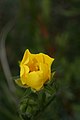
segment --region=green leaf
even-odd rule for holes
[[[55,71],[56,70],[55,67],[55,59],[52,63],[51,68],[51,73]]]
[[[27,104],[25,103],[24,103],[20,105],[20,111],[21,113],[25,113]]]
[[[57,72],[55,73],[61,73],[62,71],[62,67],[61,62],[57,57],[56,60],[54,60],[51,66],[51,73]]]

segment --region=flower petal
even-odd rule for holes
[[[29,67],[25,65],[21,65],[20,68],[20,77],[24,75],[25,73],[25,76],[28,72],[29,74]]]
[[[48,64],[49,66],[50,68],[51,66],[51,65],[54,60],[54,58],[52,58],[45,54],[43,54],[44,63]]]
[[[34,57],[38,63],[43,63],[43,54],[41,53],[37,54],[35,54],[35,57]]]
[[[25,65],[21,65],[20,68],[21,68],[20,71],[20,75],[21,81],[23,85],[26,84],[26,79],[27,75],[29,72],[29,67]]]
[[[34,72],[30,72],[27,77],[26,84],[30,87],[37,90],[37,91],[40,90],[40,89],[43,85],[43,81],[42,72],[40,71],[36,71],[38,72],[32,71]]]
[[[21,64],[27,64],[29,61],[29,57],[30,53],[28,49],[27,49],[24,54],[23,59],[22,58]]]
[[[15,80],[16,84],[23,88],[28,88],[28,86],[27,85],[23,85],[20,79],[19,78]]]
[[[40,70],[41,71],[43,72],[43,82],[45,83],[49,78],[49,74],[50,74],[48,65],[43,63],[41,63],[39,64]]]
[[[21,78],[24,73],[24,67],[22,66],[20,66],[20,76]]]

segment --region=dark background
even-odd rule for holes
[[[43,114],[39,119],[42,120],[80,120],[80,0],[0,0],[0,34],[1,32],[0,39],[0,56],[1,60],[0,69],[0,120],[20,120],[18,113],[18,105],[17,105],[24,91],[24,90],[20,88],[16,85],[14,81],[14,77],[19,75],[19,66],[18,62],[22,59],[23,54],[26,49],[28,49],[33,53],[37,53],[42,52],[47,54],[55,58],[54,66],[54,70],[56,70],[55,81],[56,81],[57,91],[61,91],[59,96],[56,97],[56,98],[49,106]],[[5,54],[5,52],[7,56],[4,58]],[[10,66],[10,69],[7,68],[7,64],[9,68]],[[8,64],[5,62],[8,61]],[[5,41],[5,45],[4,43],[3,41]]]

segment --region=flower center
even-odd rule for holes
[[[29,68],[29,72],[38,71],[39,71],[39,67],[37,63],[36,64],[32,63],[33,64],[30,64]]]

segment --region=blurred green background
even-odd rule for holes
[[[56,70],[55,80],[56,82],[56,87],[57,91],[60,91],[60,93],[56,98],[48,107],[44,113],[39,118],[39,120],[80,120],[80,0],[0,0],[0,34],[1,32],[0,39],[0,56],[1,60],[0,67],[0,120],[20,120],[18,113],[18,103],[24,91],[24,90],[18,87],[14,82],[14,76],[18,76],[19,74],[19,66],[18,61],[22,59],[23,54],[26,49],[29,49],[32,53],[36,53],[43,52],[55,58],[54,66],[54,70]],[[7,64],[9,68],[10,66],[10,72],[7,68]],[[6,58],[4,57],[6,52]],[[8,61],[8,64],[5,62]]]

